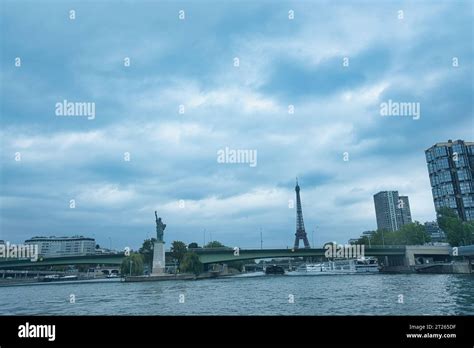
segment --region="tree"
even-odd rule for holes
[[[354,244],[367,245],[367,246],[372,245],[372,243],[367,236],[362,236],[357,240],[350,243],[350,244]]]
[[[466,242],[465,240],[465,245],[469,245],[474,244],[474,221],[464,222],[465,233],[464,231]]]
[[[402,226],[398,232],[397,230],[394,236],[394,244],[399,245],[422,245],[425,243],[430,241],[431,239],[430,235],[426,231],[425,226],[420,224],[417,220],[413,223],[407,224]]]
[[[180,270],[183,272],[192,273],[197,276],[198,275],[203,272],[203,265],[200,260],[197,254],[191,251],[184,253],[184,255],[182,261],[180,265]]]
[[[100,245],[98,244],[96,244],[95,249],[100,249]]]
[[[416,221],[412,223],[404,225],[397,231],[380,230],[375,231],[371,236],[363,236],[355,243],[369,246],[380,245],[421,245],[432,240],[426,231],[425,226]]]
[[[144,270],[143,259],[143,255],[142,255],[138,253],[132,253],[132,254],[124,259],[121,265],[121,274],[125,276],[126,276],[130,275],[130,266],[132,267],[131,270],[131,275],[136,276],[138,275],[142,275]]]
[[[453,210],[447,207],[441,207],[437,212],[437,219],[439,227],[446,233],[447,240],[451,246],[471,245],[474,241],[474,224],[471,222],[464,222],[461,220],[459,218]]]
[[[187,251],[187,248],[185,243],[181,241],[173,241],[170,249],[172,257],[176,260],[177,260],[178,264],[180,264],[183,258]]]
[[[151,268],[153,259],[153,251],[154,243],[156,242],[156,238],[152,238],[150,239],[146,239],[143,243],[141,248],[139,249],[139,253],[143,255],[143,262]]]
[[[224,245],[218,241],[212,241],[208,243],[203,247],[208,248],[222,248],[226,246]]]
[[[188,249],[194,249],[199,248],[199,245],[195,242],[193,242],[188,245]]]

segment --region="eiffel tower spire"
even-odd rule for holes
[[[304,245],[305,248],[310,248],[310,245],[305,230],[303,218],[301,202],[300,195],[300,188],[298,184],[298,179],[296,179],[296,188],[295,186],[297,205],[297,210],[296,229],[295,238],[294,249],[298,249],[299,247],[299,242],[302,238]]]

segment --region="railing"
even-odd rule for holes
[[[296,250],[300,251],[305,250],[325,250],[324,246],[319,247],[307,248],[297,248],[295,249],[287,247],[283,248],[260,248],[252,247],[248,248],[244,247],[236,246],[234,247],[227,247],[205,248],[191,248],[188,250],[195,251],[233,251],[235,247],[238,247],[240,251],[258,251],[281,250]],[[403,249],[408,245],[370,245],[372,246],[365,245],[365,249]],[[337,246],[352,246],[356,244],[346,244],[337,244]]]

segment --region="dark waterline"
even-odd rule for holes
[[[474,276],[466,275],[372,274],[374,275],[274,276],[211,279],[196,281],[176,281],[129,283],[54,284],[39,286],[0,287],[0,315],[7,315],[474,315]],[[71,295],[75,296],[75,303],[70,303]],[[403,303],[399,303],[400,295],[403,295]],[[289,303],[293,297],[295,303]]]

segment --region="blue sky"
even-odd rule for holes
[[[431,221],[435,216],[424,153],[434,143],[451,139],[473,140],[473,6],[471,1],[310,1],[226,1],[125,1],[119,2],[1,1],[1,135],[0,239],[19,242],[36,235],[82,235],[95,237],[99,245],[137,248],[144,239],[154,235],[154,209],[166,222],[165,241],[202,242],[211,238],[232,246],[259,247],[261,229],[265,247],[285,247],[293,244],[296,211],[287,205],[294,197],[295,176],[299,178],[306,230],[317,245],[330,240],[342,243],[366,230],[376,228],[372,195],[382,190],[396,190],[409,197],[414,220]],[[389,100],[420,103],[421,118],[380,116],[380,104]],[[92,102],[96,104],[96,118],[55,116],[55,104],[63,101]],[[258,166],[217,162],[217,151],[224,148],[257,150]],[[21,67],[15,67],[15,57],[21,57]],[[124,162],[124,152],[129,152],[132,160]],[[180,9],[185,11],[185,20],[178,19]],[[295,114],[288,114],[288,105],[294,105]],[[74,21],[69,18],[70,9],[77,13]],[[71,199],[76,200],[76,209],[68,207]],[[124,58],[129,56],[131,65],[124,67]],[[289,21],[288,10],[294,10],[294,19]],[[349,152],[349,161],[343,161],[343,152]],[[239,57],[240,67],[234,67],[234,58]],[[180,104],[185,106],[184,115],[178,112]],[[349,66],[343,67],[344,57],[349,58]],[[453,67],[453,57],[458,58],[459,66]],[[21,161],[15,161],[16,152],[21,153]]]

